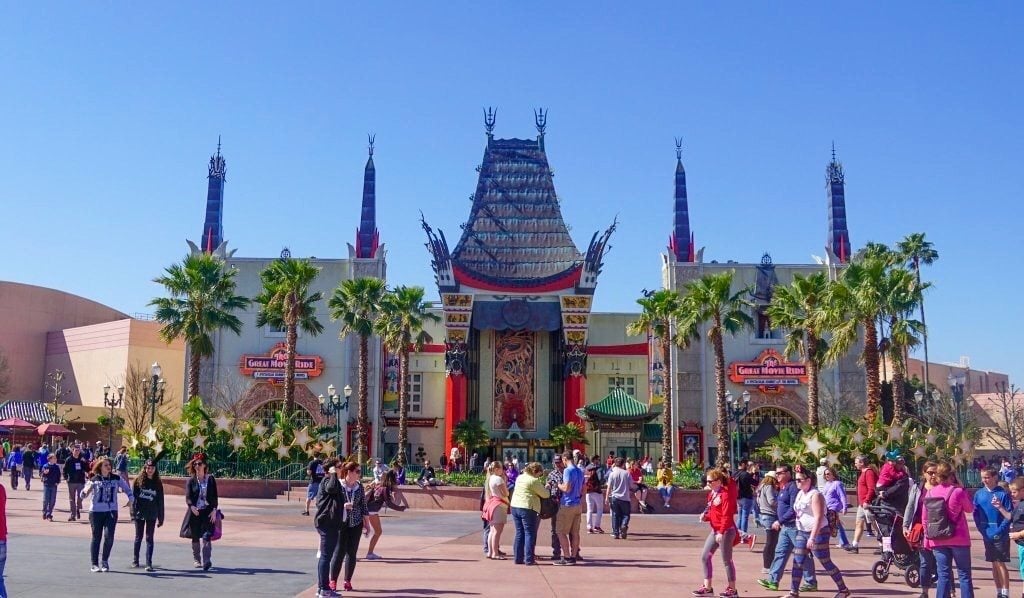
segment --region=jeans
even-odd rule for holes
[[[44,483],[43,506],[42,513],[44,517],[50,517],[52,515],[56,500],[57,489],[57,485],[45,485]]]
[[[84,484],[80,483],[69,483],[66,485],[68,486],[70,510],[70,516],[76,519],[81,517],[82,503],[81,492],[83,488]]]
[[[112,549],[118,514],[115,510],[105,512],[90,512],[90,520],[92,535],[90,550],[91,564],[97,567],[100,563],[99,559],[101,539],[102,539],[102,562],[107,564]]]
[[[659,487],[658,490],[660,496],[665,504],[669,504],[670,503],[673,487],[671,486],[667,486],[665,487]]]
[[[934,582],[937,571],[934,554],[931,550],[922,548],[919,552],[920,568],[920,585],[922,589],[927,589],[935,586]],[[1021,558],[1022,568],[1024,568],[1024,556]],[[1019,554],[1024,547],[1018,547]]]
[[[489,550],[488,541],[490,529],[490,524],[485,518],[483,521],[482,539],[483,545],[483,550],[485,555],[489,555]]]
[[[31,481],[33,477],[34,468],[25,466],[23,469],[23,477],[25,481],[25,489],[30,490]]]
[[[329,589],[329,578],[331,561],[339,542],[340,536],[338,528],[328,530],[317,528],[320,538],[320,556],[318,562],[318,590],[325,591]]]
[[[11,488],[14,490],[18,489],[19,480],[20,478],[20,474],[17,469],[15,465],[10,470],[10,474]]]
[[[7,545],[6,541],[0,541],[0,598],[6,598],[8,597],[4,580],[4,573],[7,557]]]
[[[797,533],[795,525],[790,526],[782,526],[779,533],[779,537],[769,575],[769,580],[779,583],[790,556],[795,546]],[[804,581],[809,584],[818,585],[814,573],[813,558],[807,554],[807,560],[804,565],[803,570]]]
[[[932,550],[935,559],[938,576],[936,587],[936,598],[950,598],[952,582],[951,578],[953,564],[955,563],[959,576],[960,598],[974,598],[972,583],[970,546],[936,546]]]
[[[135,520],[135,534],[133,550],[133,563],[139,563],[140,551],[143,540],[145,537],[146,545],[146,565],[151,567],[154,548],[154,536],[157,520],[153,519],[151,520]]]
[[[721,543],[716,540],[716,532],[712,530],[706,540],[701,557],[703,568],[704,579],[712,580],[713,574],[713,568],[712,561],[714,553],[720,548],[722,553],[722,558],[726,571],[726,577],[729,587],[734,587],[736,578],[736,571],[732,556],[733,548],[733,539],[738,531],[734,528],[730,528],[723,533]]]
[[[847,534],[841,520],[837,519],[837,527],[839,542],[840,546],[844,547],[850,544]]]
[[[619,499],[611,499],[612,525],[612,534],[616,536],[627,532],[631,514],[631,501]]]
[[[843,591],[847,589],[840,571],[830,558],[829,544],[831,537],[829,527],[820,529],[817,536],[811,538],[809,532],[798,531],[795,538],[793,554],[792,591],[798,593],[801,578],[807,574],[808,568],[813,572],[813,560],[811,555],[818,558],[822,567],[836,584],[839,591]]]
[[[779,538],[780,532],[771,528],[775,520],[775,516],[771,514],[763,514],[759,516],[759,520],[766,533],[766,537],[762,552],[764,569],[770,569],[775,556],[775,552]]]
[[[552,556],[553,560],[558,560],[562,555],[561,545],[559,537],[556,530],[556,525],[558,514],[558,509],[550,519],[551,535],[551,542]]]
[[[743,537],[747,535],[749,524],[749,517],[753,514],[754,504],[754,498],[739,498],[737,502],[739,511],[738,510],[739,516],[738,528],[742,533]]]
[[[540,520],[538,513],[528,508],[512,507],[512,515],[515,531],[513,548],[514,560],[515,564],[535,564],[535,550]]]
[[[603,511],[604,499],[602,494],[592,492],[586,494],[587,514],[587,525],[588,531],[592,530],[596,528],[600,528]]]

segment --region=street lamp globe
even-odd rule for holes
[[[347,399],[348,398],[352,395],[353,390],[351,386],[347,384],[346,385],[343,390],[344,395]]]
[[[102,387],[105,396],[109,395],[111,388],[110,384],[106,384]]]
[[[939,389],[933,389],[931,393],[932,400],[936,402],[938,402],[941,398],[941,393],[937,390]]]
[[[329,396],[334,396],[336,388],[333,384],[330,384],[327,388],[328,397]]]
[[[325,403],[325,397],[323,394],[319,394],[317,398],[320,405],[324,405]]]
[[[914,393],[914,398],[916,402],[920,404],[922,401],[924,397],[924,393],[919,389]]]
[[[154,362],[151,367],[151,375],[155,377],[160,378],[162,374],[162,369],[158,362]]]
[[[727,403],[733,403],[733,396],[731,392],[732,391],[726,391],[725,395],[725,399]]]
[[[743,400],[744,404],[749,404],[749,403],[751,399],[751,394],[749,391],[745,390],[744,391],[741,396]]]
[[[123,395],[125,391],[125,386],[123,385],[119,385],[117,388],[118,393],[119,395]]]

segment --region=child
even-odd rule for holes
[[[1014,503],[1014,507],[1012,513],[1001,506],[997,507],[1004,518],[1010,520],[1010,526],[1009,539],[1016,543],[1017,552],[1019,560],[1019,568],[1022,579],[1024,579],[1024,478],[1020,477],[1016,477],[1009,484],[1012,498]]]
[[[57,457],[55,453],[49,453],[47,456],[47,461],[40,471],[40,476],[44,487],[43,500],[43,520],[53,521],[52,515],[56,500],[57,491],[57,487],[61,480],[61,471],[57,464]]]

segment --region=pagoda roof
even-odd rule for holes
[[[586,406],[577,411],[580,416],[589,421],[635,421],[646,422],[650,421],[659,415],[659,411],[650,409],[647,404],[636,399],[621,388],[615,388],[606,397],[595,403]]]
[[[579,281],[585,258],[575,245],[563,220],[553,182],[552,174],[544,148],[543,135],[535,139],[488,139],[468,220],[462,226],[462,235],[451,256],[455,280],[470,286],[492,290],[506,289],[558,290],[572,287]]]

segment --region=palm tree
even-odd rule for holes
[[[451,437],[451,441],[456,445],[462,447],[464,454],[468,454],[472,449],[485,445],[490,441],[490,437],[481,420],[464,420],[459,422],[454,426]]]
[[[719,463],[727,464],[729,452],[728,414],[725,396],[725,360],[723,344],[724,334],[736,335],[742,331],[753,327],[754,322],[748,311],[753,305],[744,297],[749,294],[749,289],[745,288],[733,293],[734,270],[714,274],[709,274],[686,284],[679,312],[679,336],[686,338],[699,338],[701,325],[711,322],[706,334],[712,344],[715,358],[715,370]]]
[[[673,320],[677,315],[680,304],[680,297],[674,290],[661,289],[637,300],[642,309],[639,319],[627,325],[627,333],[635,336],[650,335],[657,339],[665,371],[664,391],[665,395],[662,429],[662,461],[672,462],[672,383],[671,379],[672,363],[671,347],[674,342],[674,332]]]
[[[925,233],[911,233],[896,245],[900,254],[914,270],[918,287],[923,291],[921,279],[921,266],[933,264],[938,259],[939,255],[933,244],[925,239]],[[920,318],[924,357],[924,387],[925,395],[929,395],[929,362],[927,338],[927,331],[923,295],[920,300]]]
[[[923,331],[923,323],[909,318],[920,299],[921,292],[914,274],[899,267],[894,267],[889,270],[884,280],[883,292],[885,317],[889,326],[889,336],[881,344],[886,350],[892,369],[893,424],[901,424],[904,418],[906,367],[906,358],[908,351],[919,343],[918,337]]]
[[[406,463],[406,448],[408,444],[408,399],[410,378],[409,369],[409,356],[411,350],[420,351],[424,344],[432,342],[432,338],[423,328],[426,322],[439,322],[441,317],[428,310],[428,303],[424,301],[425,289],[419,286],[411,287],[401,286],[383,296],[380,307],[380,315],[376,327],[388,350],[399,355],[399,398],[398,461],[403,467]]]
[[[863,346],[861,357],[865,369],[866,403],[865,419],[872,423],[879,413],[881,390],[879,372],[879,341],[876,323],[884,314],[884,286],[890,260],[882,253],[867,253],[860,256],[843,269],[838,280],[830,284],[821,313],[826,329],[832,332],[832,342],[825,355],[825,361],[836,362],[849,351],[863,329]]]
[[[787,356],[798,355],[807,363],[808,377],[808,426],[817,431],[819,424],[819,373],[826,345],[823,336],[824,332],[819,311],[828,286],[828,279],[825,272],[811,274],[806,277],[796,274],[790,286],[779,286],[774,289],[771,301],[766,311],[773,327],[787,330],[785,352]]]
[[[549,432],[549,437],[552,443],[560,447],[564,451],[568,450],[574,444],[588,444],[583,428],[578,424],[574,422],[568,422],[568,423],[552,427]]]
[[[223,260],[210,254],[198,253],[187,256],[183,261],[165,268],[164,274],[153,280],[164,287],[169,296],[154,299],[148,304],[156,308],[155,319],[163,325],[160,331],[161,338],[168,343],[181,337],[188,346],[189,356],[188,385],[188,398],[197,397],[199,392],[201,358],[213,356],[214,348],[212,336],[218,329],[225,328],[237,334],[241,334],[242,322],[233,312],[246,308],[250,303],[249,299],[235,294],[237,270],[226,268]]]
[[[368,379],[369,339],[374,333],[386,287],[383,281],[377,278],[364,277],[342,281],[341,285],[335,289],[328,303],[332,320],[342,320],[342,326],[339,337],[343,339],[350,335],[358,335],[358,379],[357,458],[360,465],[365,464],[368,445]]]
[[[256,321],[258,327],[270,326],[285,329],[287,358],[285,373],[285,396],[284,411],[286,416],[291,414],[294,404],[295,378],[295,364],[297,337],[299,328],[311,336],[318,336],[323,330],[323,326],[316,316],[315,304],[323,299],[321,291],[311,292],[310,288],[321,270],[306,260],[287,257],[274,260],[260,274],[263,290],[254,300],[261,306]]]

